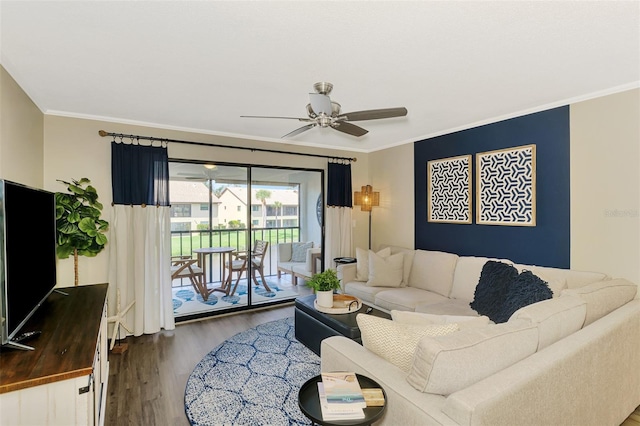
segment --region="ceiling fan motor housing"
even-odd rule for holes
[[[326,82],[319,82],[314,84],[314,89],[317,93],[321,94],[326,95],[330,94],[333,88],[333,84]]]

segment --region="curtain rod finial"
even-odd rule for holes
[[[355,157],[353,158],[352,159],[353,162],[357,162],[357,158]]]
[[[101,137],[105,137],[108,136],[108,132],[107,132],[103,130],[99,130],[99,132],[98,132]]]

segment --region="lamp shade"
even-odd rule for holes
[[[361,211],[371,211],[373,206],[379,206],[379,192],[374,192],[371,185],[366,185],[361,187],[361,191],[359,192],[356,191],[354,194],[354,204],[361,206]]]

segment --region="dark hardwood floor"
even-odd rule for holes
[[[289,305],[180,324],[172,331],[164,331],[151,335],[127,338],[128,350],[122,354],[109,353],[110,367],[105,424],[112,425],[189,425],[184,410],[184,393],[187,380],[194,367],[208,352],[231,336],[259,324],[294,315],[293,303]]]

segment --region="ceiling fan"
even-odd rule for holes
[[[408,110],[403,107],[367,110],[345,113],[340,112],[341,107],[339,103],[332,101],[328,95],[332,92],[333,84],[326,82],[319,82],[314,84],[314,89],[317,93],[310,93],[310,102],[306,107],[308,118],[268,116],[240,116],[243,118],[264,118],[291,119],[309,123],[281,137],[283,138],[292,137],[318,126],[325,128],[329,127],[347,134],[358,137],[365,135],[369,131],[349,122],[354,121],[361,121],[406,116]]]

